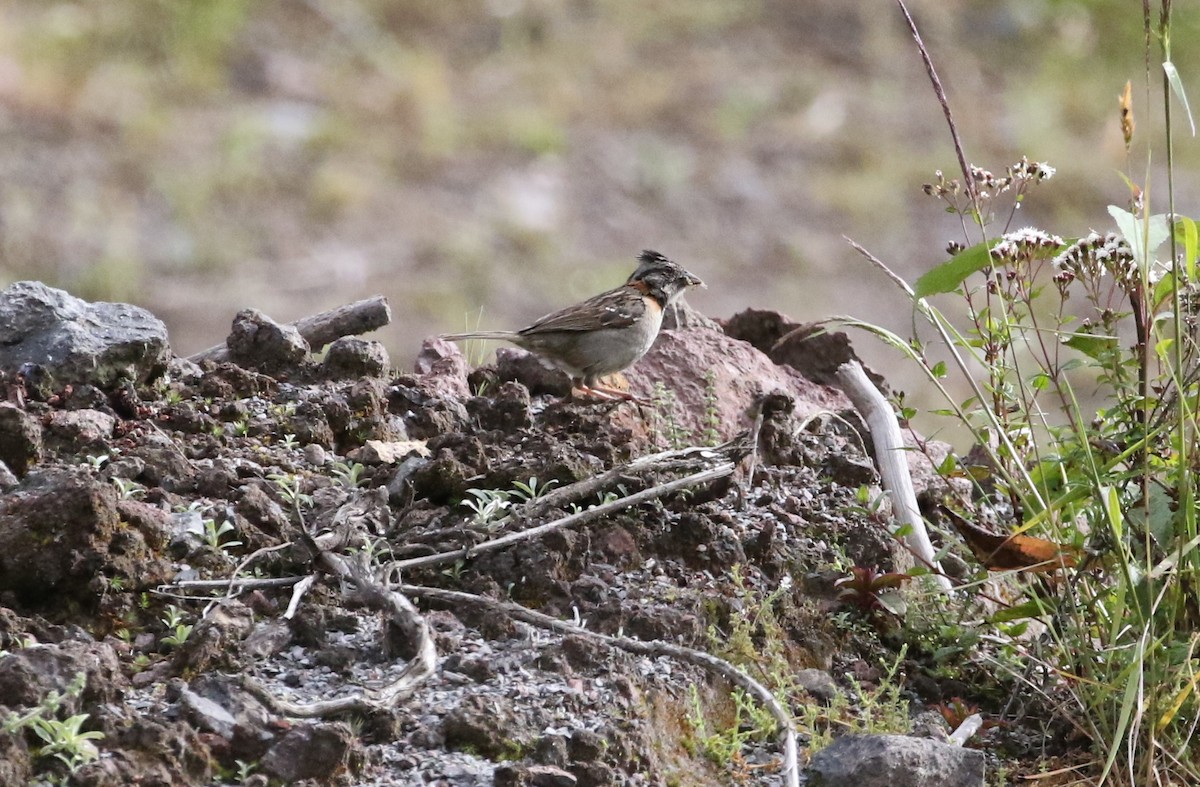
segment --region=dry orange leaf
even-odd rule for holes
[[[1119,98],[1120,106],[1120,122],[1126,148],[1128,150],[1130,146],[1135,128],[1135,121],[1132,108],[1131,81],[1127,81],[1123,93]]]
[[[1074,547],[1023,534],[998,535],[986,530],[945,506],[939,506],[939,510],[947,516],[980,562],[990,571],[1015,570],[1019,571],[1046,572],[1077,565],[1078,550]]]

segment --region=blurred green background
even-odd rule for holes
[[[407,366],[424,335],[467,327],[519,327],[548,310],[621,282],[641,248],[655,248],[677,259],[710,284],[690,301],[712,316],[726,316],[746,307],[774,308],[802,321],[849,313],[907,332],[909,305],[841,239],[850,235],[911,279],[943,258],[946,240],[962,238],[958,223],[919,189],[936,168],[958,170],[943,118],[897,6],[888,0],[97,0],[64,2],[10,0],[0,7],[0,284],[33,277],[91,299],[126,300],[146,306],[168,322],[176,351],[185,355],[222,340],[237,309],[253,306],[286,321],[380,292],[390,298],[396,321],[380,334],[399,366]],[[1140,135],[1161,124],[1146,108],[1141,4],[1119,0],[910,0],[946,86],[971,160],[997,172],[1023,155],[1056,165],[1060,176],[1033,193],[1016,225],[1041,224],[1063,236],[1110,228],[1104,205],[1128,200],[1118,172],[1128,167],[1117,122],[1117,93],[1133,78]],[[1195,89],[1197,14],[1194,4],[1176,4],[1176,59],[1186,84]],[[1197,215],[1196,142],[1180,137],[1179,209]],[[860,337],[859,349],[886,370],[888,353]]]

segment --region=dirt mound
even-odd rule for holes
[[[703,719],[731,714],[729,687],[693,662],[610,647],[594,633],[735,655],[749,607],[769,608],[791,669],[829,670],[845,637],[831,626],[833,563],[889,566],[893,542],[858,494],[876,480],[842,393],[707,322],[666,332],[628,379],[645,403],[592,403],[562,397],[569,386],[523,352],[502,352],[496,365],[472,371],[454,346],[426,341],[412,373],[393,373],[377,343],[344,338],[318,363],[295,331],[273,330],[261,315],[239,315],[239,365],[171,358],[166,376],[126,374],[99,380],[26,363],[7,370],[0,424],[5,492],[0,513],[0,717],[26,717],[3,740],[5,785],[72,774],[70,784],[185,784],[295,782],[342,784],[714,784],[732,778],[697,742]],[[777,744],[769,736],[740,739],[737,764],[779,783]],[[34,717],[97,733],[51,749],[35,728]],[[584,628],[554,630],[504,612],[507,603]],[[436,650],[437,669],[406,689],[421,657],[422,637]],[[810,338],[813,356],[846,351],[843,339]],[[393,580],[380,590],[366,576]]]

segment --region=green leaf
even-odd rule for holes
[[[1187,116],[1189,123],[1192,136],[1196,137],[1196,127],[1179,73],[1174,65],[1171,61],[1163,61],[1163,68],[1169,83],[1180,102]]]
[[[1156,542],[1163,548],[1171,548],[1175,543],[1175,514],[1172,509],[1172,500],[1169,494],[1156,484],[1151,484],[1148,489],[1148,503],[1141,503],[1130,507],[1125,515],[1126,520],[1150,531]]]
[[[947,476],[954,472],[958,466],[958,461],[956,455],[950,451],[938,466],[936,472],[942,476]]]
[[[1115,221],[1121,233],[1129,244],[1135,260],[1143,270],[1154,253],[1170,235],[1170,227],[1166,214],[1156,214],[1144,220],[1117,206],[1109,205],[1108,211]]]
[[[1195,269],[1198,247],[1200,243],[1200,233],[1194,220],[1186,217],[1178,217],[1175,228],[1177,242],[1182,246],[1185,256],[1185,267],[1188,281],[1195,281]]]
[[[1019,605],[999,610],[991,616],[991,623],[1002,623],[1040,617],[1045,614],[1045,608],[1038,601],[1028,601]]]
[[[907,610],[907,606],[905,601],[900,593],[893,591],[885,591],[880,593],[876,597],[882,607],[889,612],[897,616],[903,616]]]
[[[1101,490],[1104,497],[1105,510],[1115,539],[1117,542],[1121,541],[1124,528],[1124,518],[1121,509],[1119,496],[1115,487],[1108,487]]]
[[[1095,360],[1101,361],[1106,357],[1110,357],[1117,347],[1117,339],[1113,337],[1101,336],[1086,334],[1074,334],[1064,341],[1063,344],[1082,353]]]
[[[988,242],[975,245],[956,254],[948,261],[925,273],[916,283],[914,289],[916,298],[926,297],[930,295],[953,292],[972,274],[993,264],[989,252],[1000,240],[993,240]]]
[[[1153,291],[1153,300],[1152,304],[1155,309],[1159,308],[1163,303],[1172,298],[1174,289],[1177,285],[1173,274],[1169,273],[1161,278],[1154,286]]]

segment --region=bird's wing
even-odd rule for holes
[[[583,302],[546,315],[518,333],[525,335],[555,331],[588,331],[629,327],[645,314],[648,305],[636,290],[624,286],[598,295]]]

